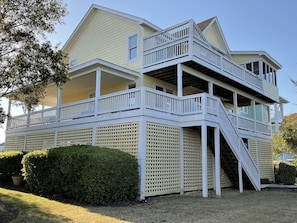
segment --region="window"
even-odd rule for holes
[[[133,35],[128,37],[128,62],[132,62],[136,60],[137,60],[138,56],[138,35],[136,34]]]
[[[136,88],[136,83],[135,82],[133,83],[128,84],[128,89],[131,89]]]
[[[246,69],[247,69],[257,75],[259,75],[259,62],[258,61],[251,63],[247,63],[246,65]]]

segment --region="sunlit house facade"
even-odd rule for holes
[[[59,88],[54,85],[47,86],[46,96],[41,103],[44,109],[30,113],[9,118],[6,134],[6,150],[31,150],[77,144],[89,144],[123,150],[133,155],[138,159],[140,176],[140,198],[171,193],[181,193],[194,190],[202,190],[204,198],[208,196],[208,189],[214,188],[220,197],[222,187],[236,186],[241,192],[245,186],[260,190],[260,179],[273,180],[271,129],[269,106],[279,101],[276,72],[282,66],[264,51],[230,51],[217,18],[215,17],[197,24],[192,19],[168,28],[162,29],[141,18],[93,4],[62,49],[69,54],[70,72],[71,80]]]

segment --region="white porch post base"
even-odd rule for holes
[[[204,198],[208,197],[208,175],[207,171],[208,167],[207,162],[207,127],[204,123],[201,127],[201,131],[202,149],[202,195]]]

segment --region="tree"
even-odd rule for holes
[[[297,154],[297,113],[295,113],[285,116],[283,121],[281,124],[280,129],[280,133],[282,137],[286,142],[288,146],[289,146],[293,153]]]
[[[283,138],[280,133],[273,132],[272,134],[273,140],[273,156],[276,158],[280,158],[280,156],[284,153],[291,153],[288,146],[286,142]]]
[[[65,83],[67,80],[68,66],[67,57],[57,46],[53,47],[45,35],[55,31],[55,25],[63,22],[63,18],[67,13],[66,6],[62,0],[0,0],[0,97],[7,97],[13,100],[22,102],[25,108],[30,111],[36,106],[44,95],[45,87],[50,83],[54,83],[58,85]]]

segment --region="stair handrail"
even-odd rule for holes
[[[207,95],[207,100],[211,99],[213,101],[215,100],[217,105],[216,107],[218,122],[219,126],[220,124],[220,129],[229,145],[234,153],[237,159],[242,162],[242,166],[252,183],[254,187],[258,190],[260,190],[260,172],[258,168],[248,150],[240,136],[236,128],[228,115],[226,110],[223,105],[220,99],[214,96]],[[213,107],[213,102],[212,105]]]

